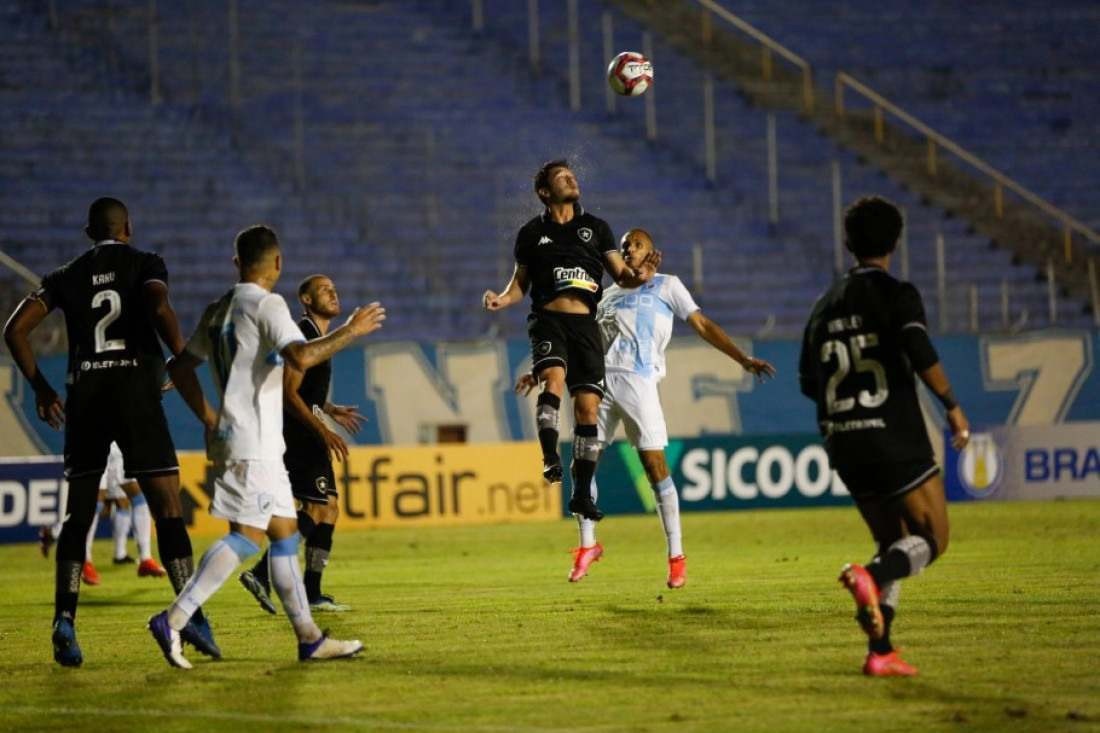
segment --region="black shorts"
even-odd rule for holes
[[[140,370],[119,370],[114,373],[96,374],[82,379],[69,388],[65,403],[65,442],[64,455],[65,475],[67,479],[101,475],[105,471],[111,441],[117,442],[123,455],[125,477],[137,478],[178,472],[178,461],[161,402],[160,385],[155,376]]]
[[[858,502],[887,500],[899,497],[915,489],[932,477],[938,474],[940,470],[932,457],[922,459],[911,459],[900,461],[850,465],[836,465],[835,469],[847,487],[850,494]]]
[[[532,373],[537,374],[547,367],[562,366],[566,371],[566,383],[571,394],[583,390],[595,393],[602,398],[605,390],[604,384],[605,372],[604,362],[605,354],[603,340],[594,316],[590,314],[569,314],[541,310],[528,315],[527,327],[532,353]]]
[[[316,504],[326,504],[331,496],[337,496],[337,487],[331,461],[327,449],[316,439],[311,436],[303,436],[303,438],[295,441],[288,439],[284,462],[288,472],[293,495],[299,501]]]

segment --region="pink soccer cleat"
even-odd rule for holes
[[[885,654],[868,653],[863,668],[863,673],[868,676],[879,677],[906,676],[915,676],[919,673],[917,669],[900,658],[897,649]]]
[[[852,595],[856,603],[857,610],[856,619],[869,638],[873,640],[881,639],[885,631],[885,626],[879,603],[879,592],[875,581],[864,567],[858,564],[846,564],[843,569],[838,579]]]
[[[137,574],[140,577],[163,577],[167,574],[165,569],[153,558],[147,558],[138,565]]]
[[[571,550],[575,561],[568,577],[569,582],[577,582],[587,575],[588,570],[591,564],[599,560],[603,553],[603,549],[601,544],[597,543],[591,547],[578,547]]]
[[[81,574],[81,578],[85,584],[93,586],[100,584],[101,580],[100,576],[97,571],[92,562],[86,561],[83,565]]]
[[[682,588],[686,583],[686,558],[683,554],[678,556],[669,558],[669,568],[667,580],[667,586],[671,589]]]

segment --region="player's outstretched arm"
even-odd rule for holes
[[[610,275],[619,286],[626,288],[635,288],[651,280],[660,266],[663,257],[659,250],[653,249],[646,257],[637,272],[627,265],[621,254],[617,251],[611,250],[604,252],[605,261]]]
[[[367,306],[356,308],[344,324],[321,338],[309,341],[296,341],[284,346],[280,352],[289,364],[299,370],[304,371],[328,359],[351,344],[357,338],[368,335],[382,327],[382,323],[385,319],[385,309],[376,301]]]
[[[62,401],[38,367],[30,341],[30,334],[48,315],[50,308],[45,301],[32,295],[21,301],[6,323],[4,329],[4,339],[20,371],[34,389],[38,417],[55,429],[60,429],[64,421],[64,410]]]
[[[159,336],[171,352],[173,356],[177,356],[183,351],[186,344],[175,312],[169,298],[167,285],[163,282],[158,280],[150,280],[144,284],[143,289],[147,311]]]
[[[284,403],[292,415],[305,425],[309,426],[325,446],[338,460],[342,461],[346,459],[348,451],[347,445],[340,436],[332,432],[312,411],[301,397],[299,391],[305,373],[288,365],[284,367],[283,382]]]
[[[776,371],[773,365],[766,361],[746,355],[733,341],[721,327],[703,314],[701,310],[696,310],[688,316],[687,322],[703,340],[738,363],[747,371],[755,376],[757,380],[762,382],[774,376]]]
[[[919,377],[925,384],[937,397],[945,407],[947,420],[952,433],[952,443],[956,450],[960,450],[965,447],[969,440],[970,435],[967,417],[957,401],[941,363],[937,361],[929,367],[918,372]]]
[[[496,293],[491,290],[486,290],[482,297],[482,304],[485,309],[491,311],[501,310],[522,300],[528,289],[529,283],[526,266],[517,263],[512,277],[502,292]]]

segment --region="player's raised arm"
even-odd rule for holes
[[[284,368],[283,377],[283,393],[284,405],[295,418],[304,425],[309,426],[324,445],[341,462],[347,458],[348,448],[346,444],[340,436],[330,430],[312,411],[302,398],[299,392],[305,373],[287,364]]]
[[[615,283],[625,288],[634,288],[651,281],[662,261],[662,256],[660,250],[652,249],[640,267],[636,270],[627,265],[621,254],[615,250],[604,251],[604,258],[608,271]]]
[[[766,361],[746,355],[720,326],[703,314],[701,310],[696,310],[687,317],[687,322],[703,340],[738,363],[747,371],[752,374],[761,382],[774,376],[776,371],[773,365]]]
[[[489,290],[485,291],[482,298],[482,304],[485,309],[491,311],[497,311],[521,301],[529,288],[530,284],[526,266],[517,262],[512,277],[504,289],[499,293]]]
[[[329,359],[361,336],[365,336],[381,328],[385,317],[385,309],[376,301],[365,307],[356,308],[343,325],[320,338],[306,342],[300,339],[300,330],[298,339],[285,344],[283,339],[278,337],[272,338],[273,343],[281,344],[279,352],[291,366],[303,372],[313,366]],[[297,327],[286,312],[286,318],[296,331]],[[285,302],[280,299],[282,310],[286,310]]]
[[[44,292],[40,290],[22,300],[7,321],[4,328],[4,339],[20,371],[35,391],[37,417],[56,429],[60,429],[64,421],[64,410],[62,401],[38,367],[30,341],[30,334],[46,317],[52,309]]]

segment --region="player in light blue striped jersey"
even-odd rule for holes
[[[666,373],[665,352],[672,335],[674,317],[686,321],[700,337],[762,381],[776,374],[771,363],[744,354],[720,326],[705,316],[677,275],[657,274],[636,289],[614,285],[606,290],[596,313],[605,345],[606,392],[598,411],[598,431],[601,449],[608,447],[621,423],[631,444],[637,449],[655,496],[658,511],[666,537],[669,562],[668,587],[677,589],[686,583],[686,564],[682,544],[678,495],[663,452],[668,443],[667,431],[657,386]],[[574,564],[568,579],[573,583],[586,576],[589,566],[604,553],[595,536],[596,522],[578,516],[580,546],[574,550]],[[633,228],[622,237],[620,244],[624,259],[630,267],[640,267],[655,246],[647,231]],[[527,375],[517,385],[517,391],[530,391],[536,383]],[[593,502],[597,490],[593,481]]]

